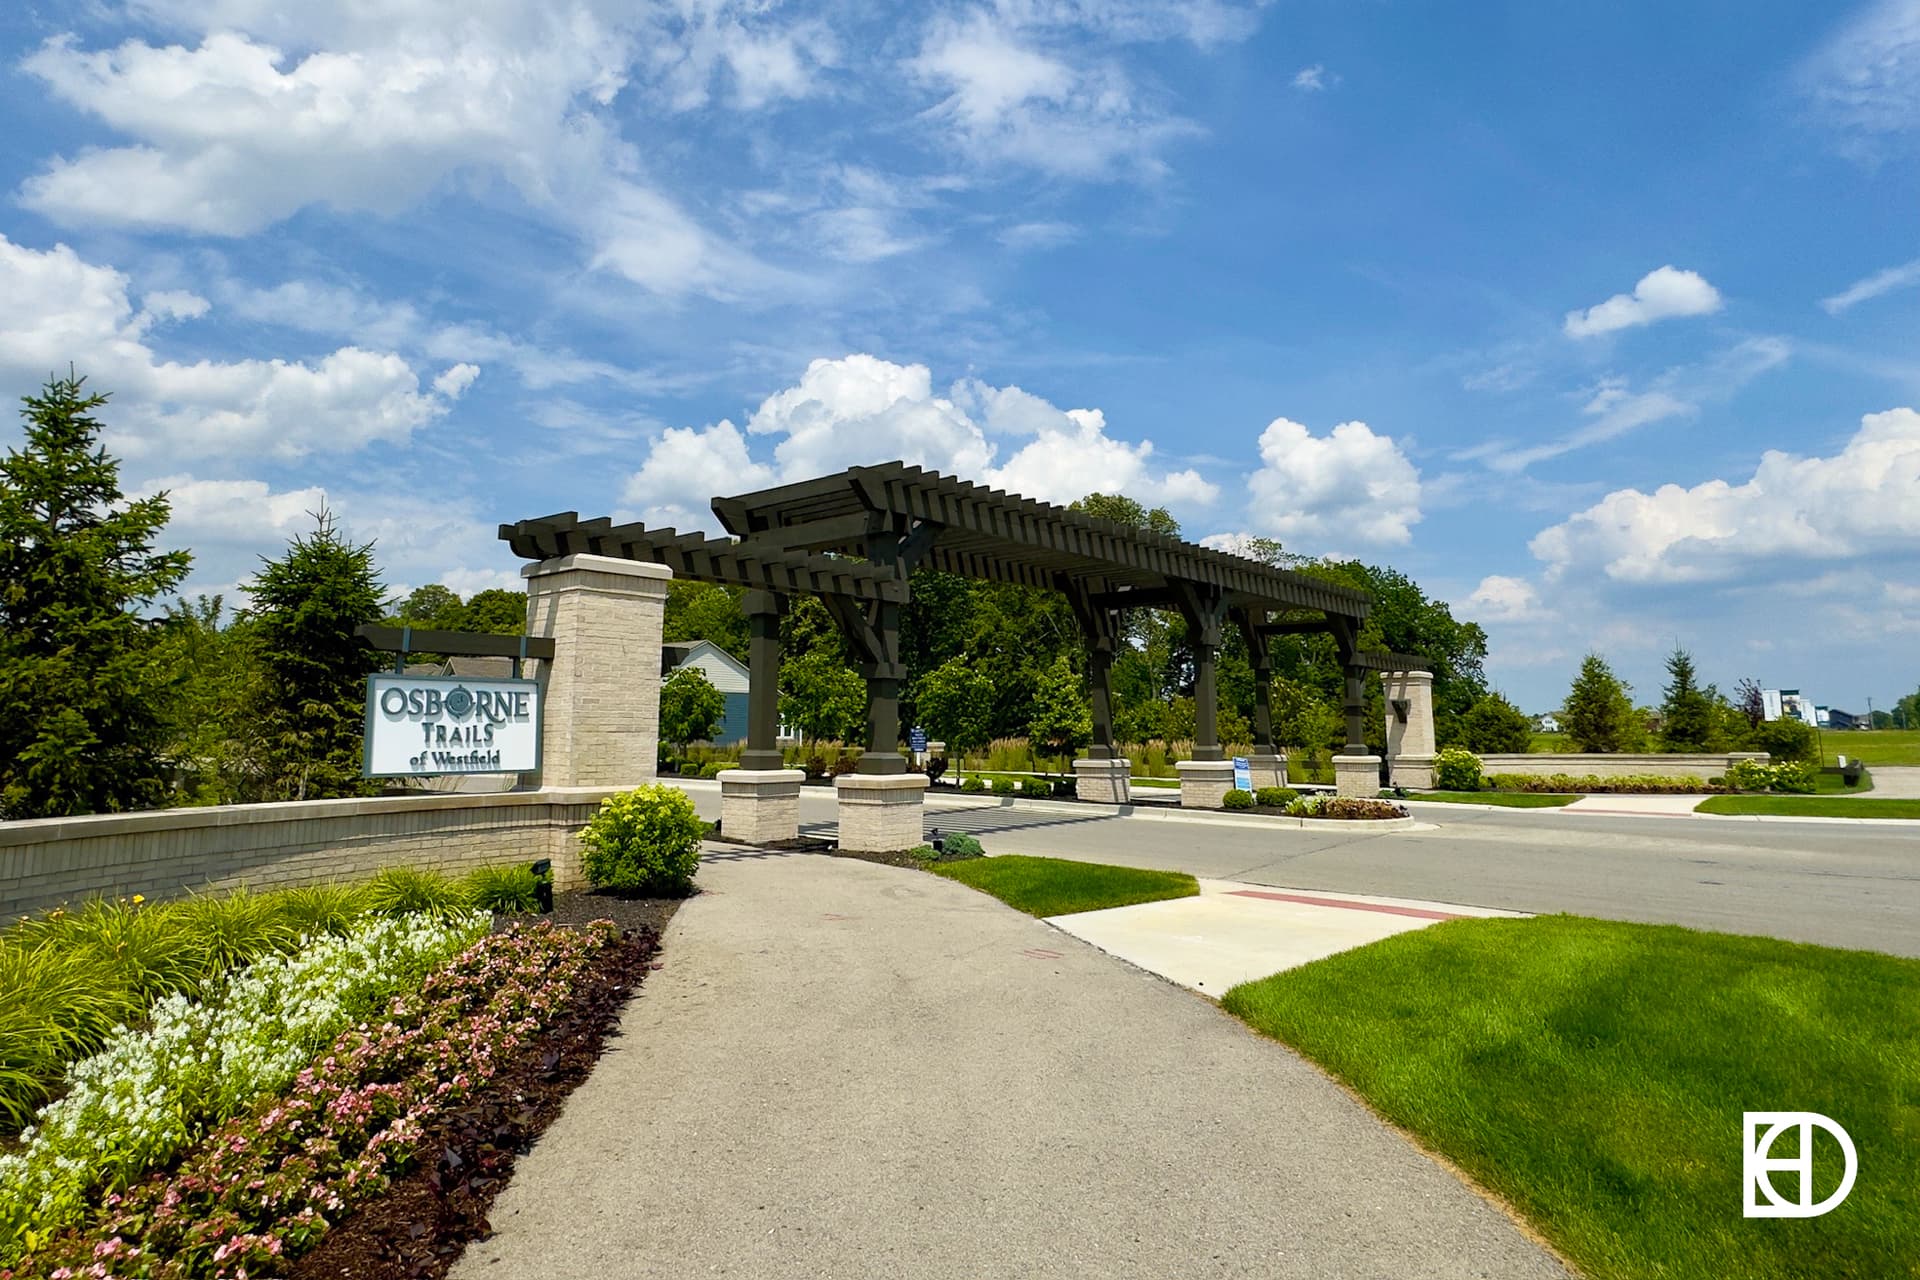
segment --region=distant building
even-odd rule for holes
[[[1816,707],[1817,722],[1820,727],[1844,730],[1866,728],[1865,717],[1836,708]]]
[[[708,640],[662,644],[662,678],[677,669],[688,667],[699,669],[725,698],[725,709],[719,726],[712,739],[714,746],[744,743],[747,733],[747,707],[750,678],[748,668],[724,649]]]
[[[1764,718],[1770,721],[1788,718],[1798,719],[1810,726],[1818,727],[1822,722],[1819,718],[1819,710],[1810,699],[1803,697],[1798,689],[1767,689],[1762,691]]]
[[[1561,726],[1557,716],[1550,713],[1536,717],[1536,728],[1542,733],[1561,733]]]

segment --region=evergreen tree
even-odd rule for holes
[[[251,598],[263,673],[260,702],[264,776],[269,797],[311,799],[368,794],[371,788],[361,776],[366,677],[381,665],[382,656],[365,647],[353,634],[360,625],[381,620],[386,603],[370,543],[355,545],[343,537],[329,511],[320,511],[312,533],[295,537],[280,560],[265,559],[254,581],[242,588]]]
[[[1709,749],[1714,733],[1713,697],[1698,686],[1693,661],[1688,652],[1677,646],[1666,662],[1669,679],[1661,708],[1661,747],[1669,751],[1702,751]]]
[[[684,750],[688,742],[711,739],[725,714],[725,697],[699,668],[682,667],[673,671],[661,686],[659,710],[661,736]]]
[[[24,400],[25,442],[0,461],[0,707],[0,817],[24,818],[118,811],[160,804],[165,795],[163,751],[165,674],[153,660],[152,628],[137,612],[178,585],[191,564],[186,552],[156,553],[153,542],[171,514],[165,493],[123,504],[118,465],[97,443],[102,425],[91,415],[108,397],[83,391],[84,379],[70,374]]]
[[[1564,729],[1580,752],[1596,753],[1622,751],[1639,740],[1641,729],[1635,722],[1636,712],[1631,701],[1629,688],[1615,676],[1605,659],[1596,653],[1589,653],[1583,660],[1561,716]]]
[[[1478,754],[1522,754],[1529,750],[1532,734],[1532,720],[1496,691],[1475,702],[1462,719],[1461,736],[1466,746]]]

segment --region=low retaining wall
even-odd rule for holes
[[[485,795],[448,794],[179,809],[0,823],[0,916],[14,916],[96,896],[177,897],[194,890],[243,884],[258,889],[364,877],[387,866],[406,864],[458,874],[479,866],[553,860],[556,888],[575,887],[583,882],[577,833],[612,788],[556,788]]]
[[[1724,776],[1733,763],[1743,760],[1768,761],[1767,753],[1672,754],[1578,753],[1572,754],[1506,754],[1481,756],[1484,774],[1510,773],[1540,776],[1560,775],[1616,777],[1627,775],[1651,775],[1705,779]]]

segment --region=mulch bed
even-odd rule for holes
[[[444,1116],[421,1137],[415,1171],[396,1179],[389,1193],[371,1202],[325,1235],[318,1246],[295,1264],[290,1274],[300,1280],[435,1280],[445,1276],[469,1242],[492,1235],[486,1212],[509,1178],[517,1155],[525,1152],[558,1115],[568,1094],[587,1078],[599,1058],[623,1008],[656,960],[661,930],[682,899],[622,899],[577,890],[556,895],[554,921],[565,925],[611,918],[627,931],[622,940],[603,954],[574,993],[564,1016],[461,1109]]]

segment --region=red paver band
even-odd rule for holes
[[[1226,891],[1229,896],[1241,896],[1318,906],[1350,909],[1436,920],[1449,920],[1467,918],[1458,914],[1425,909],[1384,904],[1355,902],[1294,894],[1249,890]]]

